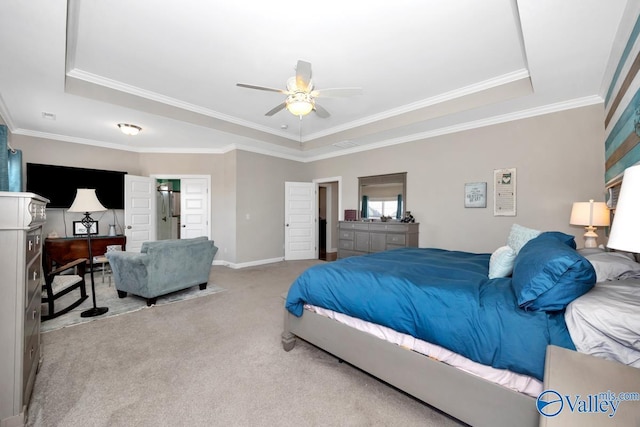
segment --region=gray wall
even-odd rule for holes
[[[285,181],[310,181],[305,165],[299,162],[243,151],[237,151],[236,223],[236,234],[238,246],[238,261],[247,262],[278,258],[284,256],[284,237]]]
[[[604,138],[602,105],[595,105],[384,148],[308,163],[297,162],[243,151],[234,151],[224,154],[170,154],[126,153],[122,151],[10,134],[11,145],[23,150],[23,161],[81,167],[123,170],[135,175],[170,174],[211,175],[212,210],[211,214],[212,236],[221,250],[215,259],[238,265],[276,259],[284,255],[284,181],[308,181],[330,177],[342,177],[342,209],[357,209],[357,177],[407,171],[407,207],[420,223],[420,246],[483,252],[489,252],[504,244],[511,225],[516,223],[538,229],[563,231],[577,236],[577,242],[581,247],[583,230],[568,224],[571,205],[573,201],[604,200]],[[518,216],[514,217],[493,217],[493,169],[517,167]],[[488,208],[464,209],[464,182],[488,182]]]
[[[601,104],[467,131],[310,163],[312,178],[341,175],[343,187],[343,209],[358,209],[358,176],[407,171],[407,207],[420,223],[420,246],[483,252],[490,252],[505,243],[510,228],[513,223],[544,230],[557,230],[576,235],[578,245],[582,246],[582,228],[568,225],[571,206],[573,201],[604,200],[604,173],[603,114]],[[493,169],[517,168],[517,217],[493,217]],[[464,185],[468,182],[487,182],[487,208],[464,208]]]

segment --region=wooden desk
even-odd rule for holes
[[[63,265],[71,261],[81,258],[89,258],[87,241],[86,237],[76,237],[72,238],[46,238],[44,248],[44,259],[45,267],[48,272],[52,270],[53,265]],[[96,236],[91,238],[91,242],[92,256],[97,257],[106,254],[106,247],[112,245],[121,245],[123,251],[126,250],[126,236]]]

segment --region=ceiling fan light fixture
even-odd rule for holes
[[[287,110],[293,114],[297,116],[303,116],[309,114],[314,108],[314,101],[310,94],[305,92],[298,91],[288,96],[285,102]]]
[[[136,125],[124,123],[120,123],[116,126],[118,126],[122,133],[132,136],[137,135],[142,129],[142,128]]]

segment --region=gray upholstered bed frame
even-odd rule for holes
[[[415,352],[411,351],[308,310],[299,318],[284,309],[284,330],[282,334],[282,344],[285,351],[289,351],[294,348],[297,337],[302,339],[394,386],[438,409],[466,423],[476,426],[539,426],[539,416],[534,398],[508,389]]]

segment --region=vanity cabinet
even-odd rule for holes
[[[0,426],[20,426],[25,424],[28,405],[40,360],[40,322],[42,275],[42,231],[46,218],[46,206],[48,200],[32,193],[0,192],[0,269],[1,273],[0,280],[0,344]]]
[[[338,258],[343,258],[351,256],[367,254],[402,247],[418,247],[419,233],[419,223],[380,222],[339,221],[339,235]]]

